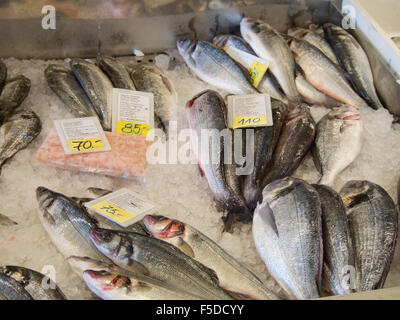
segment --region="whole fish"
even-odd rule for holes
[[[301,104],[296,107],[289,112],[286,117],[283,124],[279,139],[272,158],[267,168],[267,172],[261,183],[262,188],[275,180],[289,176],[293,174],[300,164],[302,160],[309,150],[314,140],[316,130],[316,126],[307,105]]]
[[[270,62],[269,69],[275,77],[289,100],[296,104],[301,103],[302,99],[298,92],[295,82],[295,62],[288,46],[286,42],[278,32],[265,22],[258,20],[243,18],[240,24],[240,28],[242,36],[247,43],[249,43],[252,48],[259,57]]]
[[[323,184],[332,187],[334,183],[336,176],[351,164],[357,157],[361,151],[362,145],[362,140],[363,126],[358,109],[350,106],[344,106],[334,109],[320,120],[316,128],[316,136],[312,151],[316,166],[322,175],[319,184]]]
[[[20,283],[12,278],[0,273],[0,300],[33,300],[33,298],[24,288]]]
[[[18,224],[7,217],[1,214],[0,215],[0,226],[14,226]]]
[[[36,271],[27,268],[15,266],[0,266],[0,273],[12,278],[20,283],[28,293],[32,296],[34,300],[66,300],[65,296],[55,282],[48,277]]]
[[[296,77],[296,85],[299,92],[305,101],[311,105],[319,105],[331,108],[339,106],[341,103],[318,90],[310,83],[307,81],[301,73],[298,73]]]
[[[108,263],[84,257],[76,257],[74,256],[67,259],[71,267],[78,275],[84,279],[90,290],[103,299],[116,300],[139,300],[142,298],[159,300],[164,299],[186,300],[187,299],[199,299],[199,297],[178,291],[174,291],[166,286],[160,281],[143,275],[135,274],[123,269],[112,263]],[[89,277],[88,270],[96,272],[98,274],[91,274],[95,277]],[[107,273],[107,276],[101,274],[100,272]],[[115,279],[114,283],[109,281]]]
[[[325,38],[320,35],[316,32],[308,29],[300,28],[294,28],[288,30],[288,35],[306,41],[312,45],[317,48],[328,58],[335,64],[339,65],[339,62],[334,52],[329,44],[325,39]]]
[[[350,76],[351,81],[356,90],[373,109],[379,109],[383,106],[377,94],[374,83],[374,80],[371,68],[367,55],[361,46],[351,34],[345,30],[333,24],[329,23],[323,26],[326,36],[341,64]]]
[[[394,202],[386,191],[376,184],[366,181],[349,181],[343,188],[340,193],[345,207],[349,223],[350,233],[355,254],[356,273],[355,286],[356,291],[368,291],[383,288],[393,258],[398,232],[398,213]]]
[[[278,101],[272,101],[273,126],[264,127],[255,129],[254,142],[254,150],[250,151],[254,153],[254,169],[252,173],[245,177],[243,185],[243,193],[250,210],[254,210],[261,195],[261,190],[259,186],[260,182],[266,174],[266,168],[271,160],[280,135],[282,126],[287,114],[287,107],[282,103]]]
[[[31,85],[31,80],[26,77],[22,75],[18,75],[13,78],[8,80],[5,85],[2,91],[1,96],[1,100],[9,101],[16,104],[17,108],[25,100],[28,95],[30,91]]]
[[[218,278],[214,271],[199,263],[171,245],[160,240],[131,232],[121,232],[97,228],[91,231],[92,240],[98,250],[108,257],[116,264],[122,268],[135,273],[143,274],[161,281],[167,285],[178,289],[182,292],[187,292],[205,299],[231,299],[233,298],[218,286]]]
[[[340,68],[329,60],[322,52],[312,45],[305,41],[294,38],[291,41],[290,48],[297,63],[304,75],[307,81],[320,91],[340,102],[357,107],[367,106],[366,102],[354,91]]]
[[[1,128],[2,129],[1,138],[2,143],[0,146],[0,170],[5,163],[17,153],[21,150],[26,148],[39,134],[41,130],[41,122],[37,115],[33,111],[27,110],[20,110],[14,114],[5,122]]]
[[[44,187],[38,187],[36,190],[37,199],[39,206],[39,218],[43,226],[49,235],[53,243],[60,253],[66,257],[69,257],[73,255],[90,257],[100,260],[107,260],[94,247],[91,243],[86,240],[84,236],[78,231],[69,219],[67,212],[72,211],[82,210],[80,207],[68,198],[63,195],[50,190]]]
[[[153,216],[149,215],[144,218],[144,222],[147,229],[154,237],[169,243],[177,247],[186,254],[215,271],[219,279],[220,286],[228,290],[242,294],[251,299],[270,300],[279,298],[269,289],[250,271],[246,268],[208,237],[193,227],[180,221],[161,216]]]
[[[1,93],[3,88],[6,82],[7,78],[7,68],[5,64],[1,59],[0,62],[0,95]]]
[[[219,35],[213,38],[214,45],[223,50],[229,55],[229,50],[235,49],[243,51],[251,55],[257,56],[251,47],[246,43],[244,39],[234,35]],[[273,75],[268,71],[267,71],[262,80],[261,79],[257,87],[257,89],[262,93],[268,94],[273,98],[277,100],[281,101],[287,104],[288,100],[281,91]],[[247,69],[245,65],[241,66]],[[235,61],[240,64],[240,61]]]
[[[51,64],[45,70],[45,76],[49,86],[76,117],[85,117],[96,116],[96,112],[88,97],[75,77],[72,71],[62,66]]]
[[[190,127],[199,139],[192,139],[193,143],[192,148],[194,153],[198,160],[201,171],[207,180],[217,206],[218,211],[228,211],[228,216],[224,219],[226,230],[230,230],[234,220],[243,221],[250,221],[251,215],[243,199],[236,194],[228,185],[226,181],[224,169],[224,145],[220,137],[224,131],[229,135],[230,133],[225,124],[225,114],[224,116],[225,105],[220,95],[214,91],[208,90],[197,95],[187,103],[186,108],[187,119]],[[200,141],[202,136],[202,130],[211,130],[219,137],[210,138],[208,142],[208,156],[206,151],[202,152],[201,145],[206,143]]]
[[[222,50],[210,43],[205,41],[184,39],[177,42],[178,49],[181,55],[191,70],[202,80],[221,89],[225,90],[233,94],[247,94],[258,93],[257,89],[253,87],[249,80],[250,76],[227,54]]]
[[[324,259],[322,279],[323,289],[330,294],[335,295],[342,295],[352,293],[351,283],[348,283],[348,274],[355,265],[353,247],[351,243],[350,234],[345,208],[340,195],[330,188],[322,185],[312,185],[317,190],[321,204],[322,216],[322,228],[324,255]]]
[[[286,178],[269,184],[263,191],[263,202],[255,209],[253,224],[253,235],[257,250],[267,267],[270,273],[291,298],[302,299],[309,299],[318,298],[321,285],[321,280],[323,257],[321,217],[321,205],[317,191],[304,181],[291,178]]]
[[[150,92],[154,94],[154,103],[155,121],[161,122],[163,128],[168,129],[172,116],[176,113],[177,95],[173,85],[160,69],[154,66],[140,64],[132,68],[130,75],[137,90],[146,92]]]
[[[113,87],[112,83],[99,67],[94,64],[82,59],[75,58],[70,61],[70,66],[75,76],[78,80],[89,98],[99,118],[104,130],[111,131],[112,121],[112,107],[108,97]]]
[[[115,59],[109,56],[98,55],[97,59],[97,63],[100,68],[106,73],[111,80],[115,88],[125,89],[132,90],[136,90],[128,71],[123,64],[122,64]]]

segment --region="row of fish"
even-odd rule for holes
[[[328,295],[340,295],[383,288],[393,258],[398,230],[398,213],[395,203],[382,187],[367,181],[349,181],[338,194],[327,186],[317,185],[312,186],[304,181],[292,178],[287,178],[270,183],[263,191],[263,200],[254,213],[253,232],[256,248],[271,274],[282,287],[289,297],[296,299],[310,299]]]
[[[98,116],[98,117],[105,131],[111,131],[112,123],[112,108],[110,96],[112,88],[116,88],[149,92],[154,93],[154,100],[155,122],[157,126],[163,129],[167,129],[173,113],[176,102],[176,93],[172,84],[166,77],[161,70],[154,66],[148,65],[138,65],[133,67],[128,70],[122,63],[111,57],[99,55],[97,59],[97,65],[87,60],[75,58],[70,60],[70,69],[62,66],[52,64],[47,67],[45,71],[45,76],[50,87],[76,117],[81,117]]]
[[[91,199],[71,198],[39,186],[37,190],[37,197],[40,210],[39,219],[59,252],[66,257],[73,268],[95,294],[104,299],[274,299],[280,298],[277,293],[267,287],[254,275],[205,235],[187,224],[161,216],[146,216],[142,221],[126,229],[117,226],[108,220],[100,217],[86,210],[82,205]]]

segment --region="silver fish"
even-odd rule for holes
[[[167,286],[178,289],[182,292],[187,292],[192,295],[196,295],[205,299],[232,299],[218,284],[218,278],[214,271],[206,267],[170,245],[160,240],[130,232],[121,232],[97,228],[91,230],[91,234],[92,240],[97,249],[108,257],[116,264],[122,268],[132,272],[146,275],[164,282]]]
[[[168,130],[169,124],[176,112],[177,96],[174,86],[159,68],[149,65],[143,65],[139,64],[133,68],[130,74],[136,88],[140,91],[150,92],[154,94],[154,103],[155,121],[161,122],[162,126],[166,130]]]
[[[316,166],[322,175],[319,184],[322,184],[333,187],[336,176],[351,164],[358,156],[361,151],[362,145],[363,124],[358,109],[350,106],[343,106],[334,109],[324,117],[320,121],[317,125],[316,130],[316,136],[312,151]]]
[[[199,41],[184,39],[177,42],[178,49],[189,68],[202,80],[221,89],[225,90],[233,94],[245,94],[258,93],[257,89],[253,87],[249,80],[250,76],[244,72],[240,66],[227,54],[222,50],[210,43],[200,40]]]
[[[398,232],[398,212],[394,202],[386,191],[376,184],[366,181],[349,181],[343,188],[340,193],[345,207],[349,223],[350,233],[355,254],[356,272],[355,287],[356,291],[368,291],[383,288],[393,258]]]
[[[169,243],[177,247],[185,253],[201,263],[209,267],[215,271],[219,279],[220,286],[227,290],[239,293],[251,299],[272,300],[279,298],[269,289],[250,271],[246,268],[208,237],[193,227],[180,221],[161,216],[151,216],[149,215],[144,218],[144,222],[147,229],[154,237]]]
[[[3,300],[33,300],[33,298],[24,288],[21,284],[12,278],[0,273],[0,301]]]
[[[256,20],[245,18],[243,18],[240,24],[240,28],[242,36],[260,58],[264,59],[270,62],[269,69],[275,77],[289,100],[295,104],[301,103],[302,99],[298,92],[295,82],[295,62],[288,46],[286,42],[278,32],[269,25],[260,20]]]
[[[312,45],[305,41],[293,38],[290,44],[290,48],[298,65],[303,73],[307,81],[320,91],[340,102],[357,107],[367,106],[366,102],[356,93],[348,82],[344,74],[340,68],[329,60],[321,51]]]
[[[0,146],[0,169],[12,157],[21,150],[26,148],[39,134],[41,130],[41,122],[37,115],[33,111],[25,110],[20,110],[11,116],[2,126],[2,143]]]
[[[197,141],[197,145],[192,146],[193,151],[197,157],[202,174],[207,180],[217,206],[218,210],[228,212],[228,216],[224,219],[226,230],[230,230],[234,220],[247,221],[251,220],[251,215],[243,199],[236,194],[228,185],[226,181],[224,169],[224,145],[219,136],[210,139],[208,159],[203,159],[200,138],[203,129],[213,129],[218,135],[222,135],[225,129],[227,134],[230,135],[230,131],[226,129],[224,112],[225,108],[224,102],[219,94],[213,91],[209,90],[197,95],[186,104],[186,113],[190,128],[197,134],[198,139],[192,139],[193,143]],[[217,137],[219,140],[214,142]]]
[[[321,280],[323,257],[321,217],[321,206],[317,191],[304,181],[291,178],[286,178],[272,183],[263,190],[263,202],[255,209],[253,224],[253,235],[257,250],[267,267],[270,273],[291,298],[302,299],[309,299],[318,298],[321,285]]]
[[[111,127],[112,107],[108,97],[113,87],[112,83],[99,67],[94,64],[82,59],[75,58],[70,61],[70,67],[89,98],[97,114],[105,131],[111,131]]]
[[[325,34],[341,64],[350,76],[350,78],[356,90],[373,109],[379,109],[383,106],[377,94],[374,83],[374,80],[370,64],[367,56],[364,50],[354,37],[347,31],[333,24],[328,23],[323,26]]]
[[[323,237],[324,259],[322,281],[323,288],[328,294],[335,295],[341,295],[353,293],[351,285],[348,281],[349,273],[355,266],[353,247],[351,243],[350,234],[345,208],[340,195],[330,188],[322,185],[312,185],[317,190],[321,204],[322,216],[322,231]]]
[[[122,64],[115,59],[109,56],[98,55],[97,59],[97,63],[100,68],[106,73],[111,80],[115,88],[125,89],[132,90],[136,90],[128,71],[123,64]]]
[[[45,70],[45,76],[49,86],[76,117],[85,117],[96,116],[96,113],[88,97],[75,77],[72,71],[62,66],[51,64]]]
[[[36,271],[27,268],[16,266],[0,266],[0,273],[12,278],[21,284],[28,293],[32,296],[34,300],[65,300],[67,299],[61,290],[56,284],[55,282],[48,277]]]

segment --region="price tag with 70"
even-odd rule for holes
[[[77,139],[69,140],[67,141],[69,149],[71,152],[75,152],[88,151],[95,150],[104,149],[104,144],[101,138],[91,138],[87,139]]]

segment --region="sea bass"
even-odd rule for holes
[[[197,135],[198,139],[191,139],[198,144],[192,146],[194,152],[198,160],[202,173],[207,180],[217,206],[218,210],[223,211],[227,211],[229,215],[225,219],[226,230],[230,230],[234,220],[247,221],[251,220],[251,215],[244,201],[227,185],[224,170],[224,145],[220,137],[225,129],[227,134],[230,135],[229,129],[226,129],[224,111],[226,106],[218,93],[208,90],[197,95],[187,103],[186,108],[187,117],[190,127]],[[208,159],[203,159],[206,155],[202,155],[200,138],[202,137],[201,131],[212,129],[216,134],[214,139],[210,138],[209,146]]]
[[[347,213],[349,223],[350,233],[355,254],[356,273],[355,286],[356,291],[368,291],[383,288],[393,258],[398,232],[398,212],[394,202],[386,191],[376,184],[366,181],[349,181],[343,188],[340,193]]]
[[[301,103],[302,99],[298,92],[295,82],[295,62],[288,46],[286,42],[278,32],[265,22],[258,20],[243,18],[240,24],[240,28],[242,36],[247,43],[249,43],[252,48],[259,57],[270,62],[269,69],[275,77],[289,100],[295,104]]]
[[[97,60],[97,65],[106,73],[111,80],[115,88],[125,89],[132,90],[136,90],[128,71],[123,64],[122,64],[115,59],[109,56],[98,55]]]
[[[189,68],[202,80],[228,92],[234,94],[245,94],[258,93],[257,89],[253,87],[249,80],[249,75],[245,73],[239,65],[226,53],[212,44],[205,41],[199,40],[198,41],[185,39],[177,42],[178,49]]]
[[[321,285],[323,254],[321,214],[321,205],[317,191],[312,186],[301,180],[290,178],[286,178],[269,184],[263,191],[263,202],[255,209],[253,224],[253,236],[258,253],[265,263],[270,273],[287,293],[291,298],[302,299],[309,299],[318,298]]]
[[[340,295],[349,294],[353,292],[351,285],[347,280],[348,274],[355,265],[353,247],[351,243],[350,234],[345,208],[340,195],[330,188],[322,185],[312,185],[317,190],[321,204],[322,216],[322,229],[323,239],[324,259],[322,281],[323,289],[331,295]]]
[[[319,184],[323,184],[332,187],[334,183],[336,176],[351,164],[357,157],[361,151],[363,126],[358,109],[350,106],[343,106],[333,110],[320,120],[316,128],[316,136],[312,151],[316,166],[322,175]]]
[[[309,150],[314,140],[316,130],[314,121],[306,104],[300,104],[289,112],[286,117],[281,131],[280,136],[271,161],[267,168],[267,173],[261,183],[262,188],[275,180],[289,176],[294,173]]]
[[[110,93],[113,87],[112,83],[99,67],[92,63],[82,59],[75,58],[70,61],[70,67],[86,93],[90,100],[99,118],[104,130],[111,131],[112,123],[112,107],[107,95]]]
[[[5,122],[1,128],[2,129],[1,138],[2,143],[0,146],[0,170],[5,163],[17,153],[21,150],[26,148],[39,134],[41,130],[41,122],[37,115],[33,111],[27,110],[20,110],[14,114]]]
[[[341,64],[350,76],[352,83],[356,90],[373,109],[379,109],[383,106],[377,94],[374,83],[374,80],[371,68],[367,55],[361,46],[351,34],[345,30],[333,24],[328,23],[323,26],[325,34]]]
[[[251,272],[208,237],[193,227],[180,221],[161,216],[153,216],[149,215],[144,218],[144,223],[148,231],[155,237],[171,244],[177,247],[182,251],[196,260],[214,270],[218,276],[220,286],[231,291],[242,294],[251,299],[268,300],[274,300],[278,298],[270,289],[266,288],[262,282]]]
[[[76,117],[85,117],[96,116],[96,113],[88,97],[75,77],[72,71],[62,66],[51,64],[45,69],[45,75],[48,85],[52,90],[63,102]]]
[[[231,299],[233,298],[218,286],[218,278],[214,271],[199,263],[171,245],[160,240],[131,232],[121,232],[97,228],[91,231],[92,242],[97,248],[101,252],[122,268],[132,272],[146,275],[164,282],[168,286],[179,289],[179,291],[184,292],[201,297],[205,299]]]
[[[291,41],[290,48],[298,65],[303,73],[307,81],[312,84],[315,88],[340,102],[357,107],[367,106],[366,102],[354,91],[340,68],[329,60],[323,53],[312,45],[305,41],[294,38]]]

